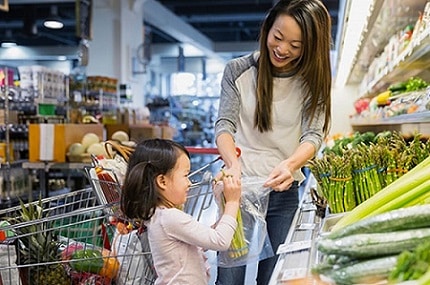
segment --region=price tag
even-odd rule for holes
[[[297,279],[304,278],[307,276],[307,268],[290,268],[292,269],[287,269],[283,272],[281,277],[281,281],[285,281]]]
[[[304,203],[306,204],[302,204],[301,208],[302,212],[315,211],[317,210],[317,208],[314,204],[310,203]]]
[[[297,228],[299,230],[313,230],[315,228],[315,224],[313,223],[302,223],[298,225]]]
[[[303,250],[308,249],[311,247],[311,240],[305,240],[307,241],[302,241],[294,242],[286,244],[282,244],[278,247],[277,254],[285,253],[289,253]]]

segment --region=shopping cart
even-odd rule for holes
[[[119,203],[121,186],[115,172],[109,169],[104,169],[113,179],[100,179],[95,166],[84,168],[90,183],[89,188],[53,197],[38,200],[0,211],[0,285],[32,285],[53,284],[57,285],[66,284],[79,285],[83,284],[124,285],[154,284],[156,277],[146,233],[121,214]],[[212,174],[208,169],[212,162],[194,172],[191,178],[199,174],[201,178],[192,184],[184,210],[200,220],[211,207],[213,199],[211,188]],[[210,213],[216,215],[216,210]]]
[[[108,285],[113,284],[153,284],[155,279],[155,273],[148,244],[137,229],[126,233],[120,231],[120,223],[115,220],[110,211],[105,211],[109,206],[100,204],[92,187],[62,195],[39,200],[1,211],[2,223],[0,227],[0,284],[11,285],[21,284],[25,285],[98,284]]]

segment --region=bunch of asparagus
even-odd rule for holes
[[[318,195],[326,200],[331,212],[334,213],[339,213],[351,210],[374,195],[382,189],[396,180],[429,156],[430,152],[430,140],[423,140],[422,135],[418,133],[408,142],[405,139],[399,132],[392,132],[390,136],[385,135],[378,137],[374,142],[357,144],[353,147],[346,146],[336,152],[327,151],[320,157],[310,160],[308,166],[318,182]]]

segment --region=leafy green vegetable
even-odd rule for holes
[[[397,282],[401,281],[416,280],[423,276],[426,272],[430,270],[430,241],[427,241],[417,246],[413,251],[403,251],[399,256],[395,267],[391,273],[388,280]]]
[[[87,249],[81,249],[73,252],[72,256],[72,260],[70,262],[71,267],[75,270],[79,272],[99,273],[102,268],[103,268],[104,262],[102,254],[99,250]]]
[[[422,79],[417,77],[412,77],[407,81],[406,86],[406,92],[414,91],[423,89],[427,87],[428,85],[428,83]]]

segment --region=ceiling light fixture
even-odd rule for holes
[[[46,28],[53,29],[62,29],[64,25],[61,19],[58,15],[58,8],[56,5],[52,5],[50,11],[51,9],[50,16],[44,21],[44,25]]]
[[[9,29],[5,31],[5,36],[4,40],[1,41],[1,47],[4,48],[8,48],[12,47],[17,46],[17,44],[12,34],[12,30]]]

